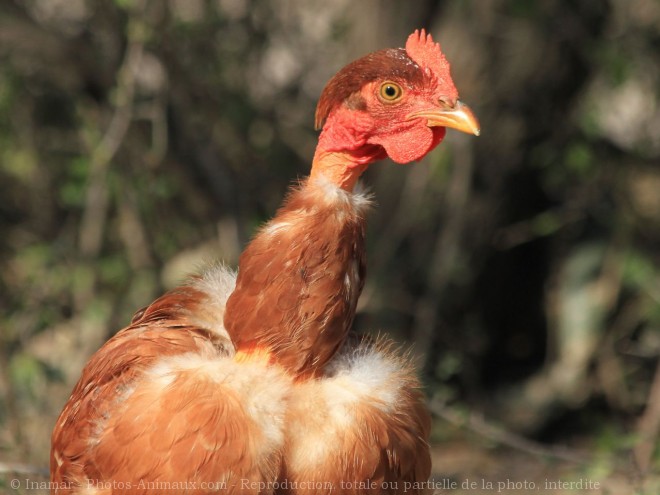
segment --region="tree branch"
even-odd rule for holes
[[[109,125],[101,139],[91,150],[89,183],[86,192],[85,205],[79,235],[79,247],[82,255],[89,258],[97,256],[101,248],[109,200],[109,194],[107,184],[107,174],[109,167],[121,144],[127,132],[133,116],[136,79],[144,50],[143,39],[143,32],[139,20],[133,15],[127,26],[128,45],[123,62],[119,70],[115,92],[115,109]],[[144,9],[143,1],[139,8]]]
[[[461,428],[466,428],[482,436],[495,442],[538,457],[554,458],[572,463],[586,465],[590,464],[594,461],[588,454],[561,446],[555,445],[547,446],[491,424],[480,415],[473,412],[465,415],[450,407],[438,400],[433,400],[430,406],[431,412],[451,424]]]
[[[642,473],[646,473],[650,468],[654,450],[656,447],[660,433],[660,360],[657,365],[653,382],[651,386],[645,410],[639,420],[636,431],[641,440],[634,448],[635,459]]]

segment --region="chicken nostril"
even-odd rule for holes
[[[450,109],[454,109],[458,103],[458,99],[454,97],[442,96],[440,97],[439,98],[439,103],[443,106]]]

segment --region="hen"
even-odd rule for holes
[[[163,296],[135,315],[130,325],[116,334],[90,359],[57,422],[52,436],[51,483],[54,493],[397,493],[422,491],[430,473],[429,437],[430,419],[411,362],[399,356],[389,341],[348,338],[365,277],[365,218],[370,198],[354,186],[368,165],[387,156],[399,164],[419,160],[441,142],[448,127],[479,135],[478,121],[460,100],[441,49],[423,30],[411,34],[404,48],[376,51],[348,65],[332,78],[322,93],[316,112],[316,127],[322,127],[309,178],[293,189],[279,211],[257,234],[240,257],[238,276],[222,267],[213,268]]]

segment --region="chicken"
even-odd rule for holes
[[[441,142],[448,127],[479,135],[478,122],[467,106],[460,102],[441,48],[423,30],[411,34],[404,48],[376,51],[348,65],[332,78],[322,93],[316,112],[316,126],[322,129],[309,178],[293,189],[279,211],[257,234],[240,257],[238,276],[221,266],[210,269],[136,313],[130,325],[116,334],[90,359],[57,422],[52,436],[51,475],[52,493],[357,493],[385,493],[422,492],[430,473],[429,436],[430,420],[412,364],[384,338],[373,340],[348,335],[365,278],[365,216],[370,206],[369,196],[355,186],[368,164],[387,157],[400,164],[419,160]]]

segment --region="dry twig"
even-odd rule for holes
[[[434,399],[429,406],[433,414],[458,427],[466,428],[492,441],[538,457],[553,458],[577,464],[587,465],[592,463],[593,459],[588,454],[561,446],[555,445],[548,446],[524,437],[489,423],[481,416],[472,412],[467,415],[462,414],[456,410],[449,407],[440,401]]]
[[[89,182],[86,193],[85,206],[81,223],[79,242],[80,250],[83,255],[89,257],[95,257],[98,253],[101,246],[108,206],[109,196],[107,185],[107,174],[110,164],[118,150],[126,134],[132,119],[134,93],[135,89],[135,75],[143,53],[143,44],[139,41],[132,41],[127,50],[125,58],[119,73],[116,94],[117,101],[114,113],[106,132],[91,152]]]
[[[650,468],[654,450],[657,446],[658,438],[660,434],[660,362],[658,362],[653,382],[651,386],[646,407],[637,425],[637,432],[641,439],[634,449],[635,457],[637,463],[642,473],[646,473]]]

